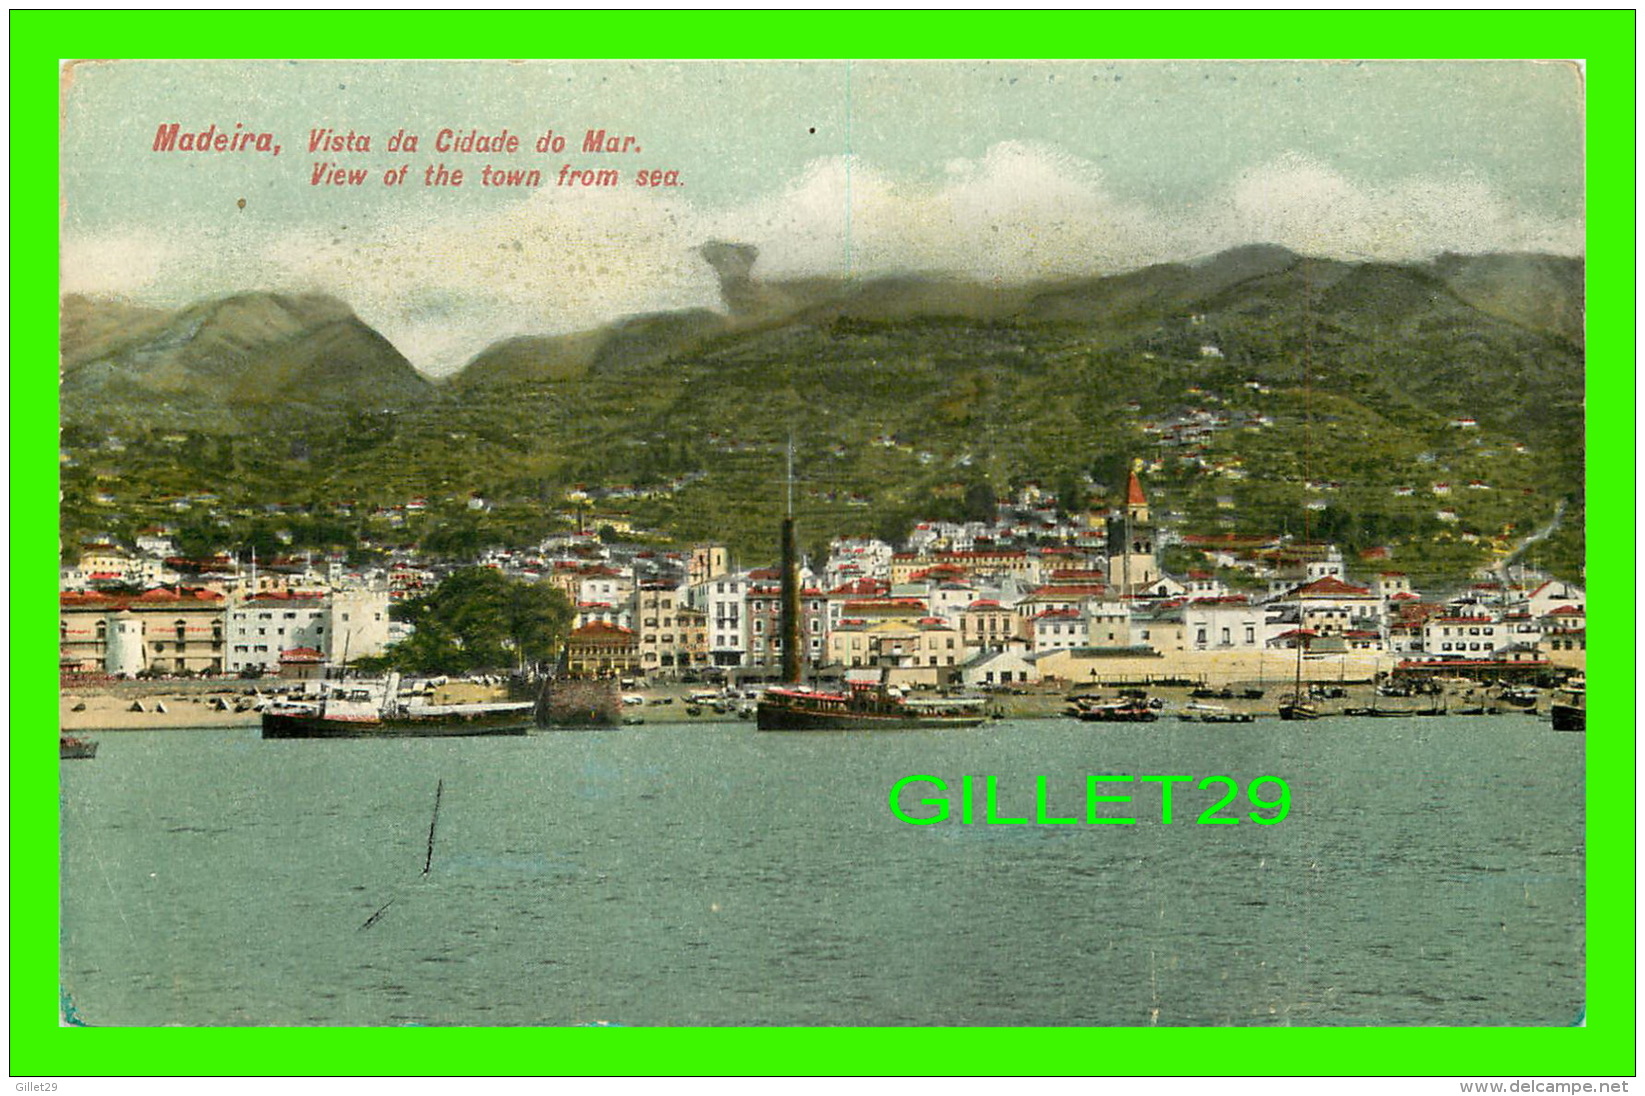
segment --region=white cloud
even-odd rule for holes
[[[945,179],[935,184],[899,184],[854,159],[839,158],[813,163],[802,178],[780,195],[716,217],[716,229],[721,236],[756,242],[761,249],[760,272],[769,277],[854,273],[860,275],[914,271],[939,271],[1013,282],[1041,277],[1105,271],[1154,260],[1162,227],[1146,209],[1121,202],[1107,192],[1095,167],[1051,149],[1011,142],[997,145],[979,160],[950,162]]]
[[[780,193],[737,207],[703,211],[675,193],[628,187],[580,190],[544,187],[522,200],[487,212],[382,219],[339,236],[241,226],[210,239],[184,241],[138,232],[64,240],[63,289],[174,304],[240,289],[320,290],[338,294],[422,368],[439,374],[459,367],[489,342],[512,335],[572,331],[635,312],[718,305],[717,284],[695,249],[714,238],[751,242],[760,248],[759,278],[931,271],[1005,282],[1098,273],[1205,255],[1242,243],[1272,242],[1309,254],[1346,259],[1418,260],[1444,251],[1535,250],[1580,254],[1582,225],[1533,217],[1474,176],[1412,177],[1384,187],[1360,183],[1327,166],[1297,155],[1247,171],[1218,193],[1187,208],[1152,207],[1113,195],[1096,166],[1046,146],[1007,142],[972,160],[953,160],[936,182],[903,182],[852,158],[819,159]]]
[[[1582,225],[1542,220],[1515,208],[1479,178],[1462,171],[1448,177],[1412,177],[1381,187],[1356,184],[1337,171],[1302,157],[1291,157],[1242,174],[1228,189],[1225,203],[1202,224],[1203,237],[1216,248],[1254,241],[1277,243],[1304,253],[1339,259],[1405,261],[1424,259],[1445,251],[1468,252],[1523,250],[1578,254],[1583,247]]]
[[[165,271],[177,264],[181,251],[175,243],[157,234],[135,231],[95,236],[65,237],[59,250],[64,292],[92,295],[138,295],[159,283]]]

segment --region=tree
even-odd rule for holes
[[[963,508],[963,516],[966,521],[991,523],[997,519],[997,499],[993,488],[986,482],[979,480],[967,485]]]
[[[217,552],[221,538],[225,535],[223,530],[203,519],[195,519],[184,523],[178,528],[174,540],[180,556],[189,559],[209,559]]]
[[[1055,487],[1059,516],[1065,519],[1072,515],[1082,514],[1088,507],[1087,493],[1079,477],[1072,472],[1064,472],[1057,479]]]
[[[494,569],[473,567],[454,572],[429,594],[392,606],[393,619],[415,624],[416,632],[391,650],[396,665],[407,672],[452,674],[513,668],[519,670],[554,657],[567,636],[575,611],[563,593],[555,587],[511,579]]]

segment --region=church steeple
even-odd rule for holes
[[[1153,584],[1160,576],[1154,548],[1154,539],[1147,499],[1135,470],[1129,473],[1125,505],[1110,521],[1107,538],[1109,586],[1121,596],[1128,597]]]
[[[1129,473],[1126,508],[1128,519],[1134,524],[1148,524],[1149,520],[1148,503],[1135,470]]]

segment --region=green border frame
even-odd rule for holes
[[[1635,1073],[1634,417],[1635,12],[1566,12],[816,13],[646,13],[613,20],[613,13],[10,13],[12,238],[11,499],[11,739],[10,1068],[11,1076],[417,1075],[431,1063],[447,1074],[792,1074],[1295,1075],[1619,1076]],[[304,56],[321,42],[341,56],[486,57],[501,43],[539,43],[560,57],[924,57],[1252,57],[1582,58],[1587,63],[1590,587],[1607,592],[1589,616],[1593,722],[1588,733],[1588,1026],[1516,1029],[242,1029],[85,1029],[61,1026],[57,1014],[57,760],[43,749],[34,726],[55,721],[55,649],[47,635],[56,618],[56,245],[58,59],[193,56],[211,47],[243,56]]]

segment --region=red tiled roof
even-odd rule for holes
[[[1100,584],[1082,584],[1078,585],[1049,585],[1038,588],[1031,592],[1029,599],[1044,600],[1060,598],[1077,598],[1101,596],[1107,592],[1107,586]]]
[[[1287,597],[1336,597],[1341,596],[1370,597],[1370,589],[1347,584],[1333,576],[1327,576],[1293,589]]]
[[[324,657],[319,650],[305,647],[300,647],[286,650],[281,653],[280,660],[281,664],[318,663],[323,661]]]
[[[124,607],[134,605],[146,607],[222,602],[223,596],[210,590],[195,588],[185,588],[180,592],[163,588],[154,588],[139,596],[121,595],[109,595],[93,592],[81,593],[67,592],[60,594],[60,605],[66,607],[91,604],[112,607]]]
[[[919,599],[901,598],[878,598],[871,600],[859,600],[846,603],[842,611],[861,613],[883,613],[888,611],[926,610],[926,604]]]
[[[876,595],[884,592],[889,588],[885,583],[869,578],[863,578],[840,586],[830,591],[829,596]]]
[[[256,594],[247,599],[245,604],[252,604],[272,602],[285,602],[297,600],[313,601],[321,599],[326,595],[315,591],[302,591],[276,590]]]
[[[1128,485],[1128,494],[1127,501],[1128,505],[1146,505],[1147,501],[1136,473],[1132,471],[1130,475]]]

